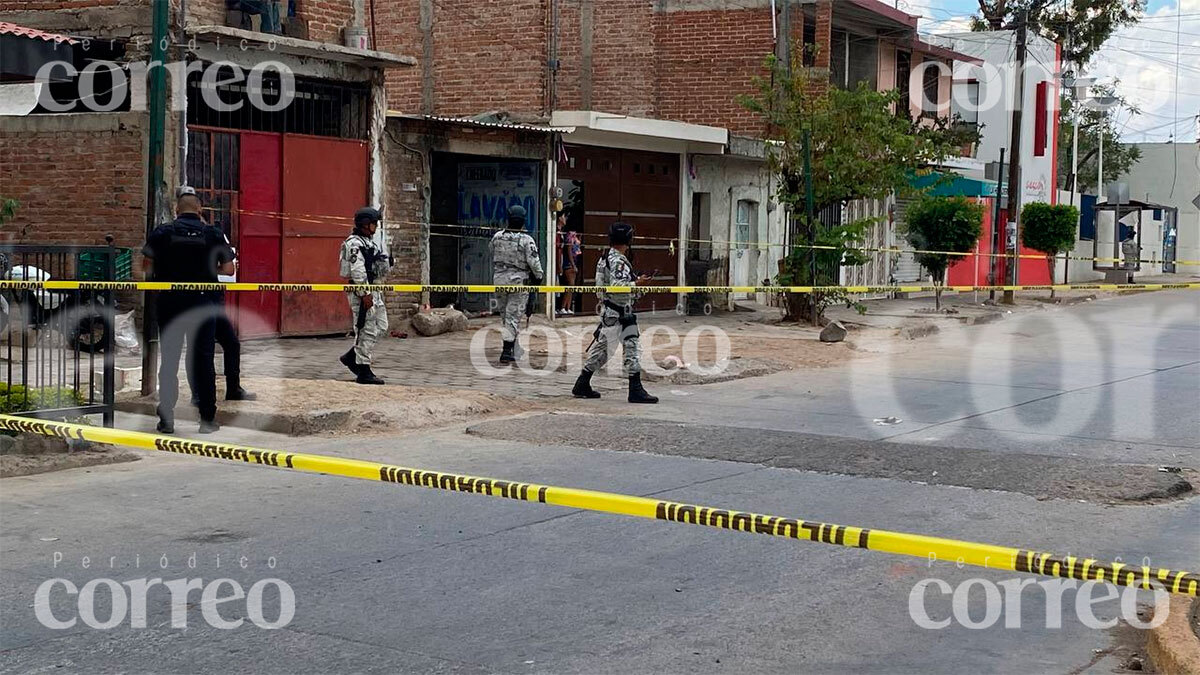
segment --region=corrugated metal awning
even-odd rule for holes
[[[427,115],[420,115],[403,113],[396,111],[388,111],[387,116],[394,119],[406,119],[436,123],[473,127],[525,131],[540,133],[571,133],[575,131],[575,127],[525,124],[520,123],[494,122],[468,118]]]

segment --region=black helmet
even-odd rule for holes
[[[632,225],[624,222],[615,222],[610,226],[609,235],[610,245],[627,245],[631,244],[634,236],[634,229]]]
[[[527,216],[526,210],[521,205],[513,205],[508,208],[508,227],[511,229],[522,229],[525,227]]]
[[[354,223],[356,228],[369,223],[379,223],[382,219],[382,215],[380,211],[372,207],[364,207],[357,210],[354,215]]]

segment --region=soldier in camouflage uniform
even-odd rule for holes
[[[383,380],[372,372],[371,367],[374,348],[379,339],[388,331],[388,321],[383,294],[379,291],[363,292],[347,290],[346,294],[352,313],[355,329],[355,342],[353,347],[340,357],[340,361],[356,375],[356,382],[363,384],[384,384]],[[340,251],[340,274],[350,284],[373,284],[385,277],[390,267],[390,259],[372,239],[382,218],[379,210],[369,207],[365,207],[356,211],[354,229],[350,236],[344,241]]]
[[[647,393],[641,382],[640,353],[640,334],[633,306],[638,293],[609,293],[603,289],[607,286],[631,286],[644,285],[652,279],[648,276],[635,276],[630,262],[626,255],[633,238],[632,225],[618,222],[610,227],[610,247],[601,257],[597,265],[596,278],[597,293],[601,301],[600,323],[594,333],[594,341],[589,349],[582,371],[573,388],[572,394],[578,398],[600,398],[600,394],[592,388],[590,382],[593,374],[607,363],[619,341],[623,348],[623,373],[629,380],[628,402],[654,404],[660,399]]]
[[[531,236],[525,232],[526,212],[522,206],[514,205],[508,209],[508,228],[495,234],[489,244],[493,262],[493,284],[499,286],[524,285],[529,282],[540,285],[544,274],[536,244]],[[518,335],[520,318],[524,311],[529,298],[529,291],[502,292],[498,290],[494,296],[498,310],[502,316],[502,330],[503,349],[500,358],[500,363],[511,363],[516,361],[515,347]]]

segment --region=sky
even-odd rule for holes
[[[1102,82],[1118,81],[1118,92],[1142,110],[1140,115],[1121,114],[1118,118],[1123,140],[1130,142],[1165,142],[1175,137],[1184,142],[1195,142],[1200,135],[1197,118],[1200,113],[1200,0],[1150,0],[1143,20],[1114,34],[1088,66],[1086,74]],[[922,17],[920,28],[922,32],[935,34],[969,30],[968,19],[978,7],[976,0],[885,0],[905,11]],[[1179,45],[1177,71],[1177,40]]]

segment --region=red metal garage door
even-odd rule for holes
[[[283,138],[282,207],[283,214],[282,281],[286,283],[339,283],[338,254],[341,242],[351,232],[353,212],[366,204],[368,197],[368,155],[366,143],[362,141],[284,134]],[[350,310],[342,293],[302,293],[284,292],[282,300],[282,332],[286,335],[314,335],[347,332],[350,328]]]
[[[276,133],[240,132],[240,184],[239,201],[240,209],[237,242],[239,249],[239,270],[238,281],[252,283],[280,283],[282,222],[278,214],[282,209],[281,190],[282,136]],[[281,334],[280,317],[281,298],[279,292],[229,293],[236,304],[237,325],[241,338],[272,337]]]

